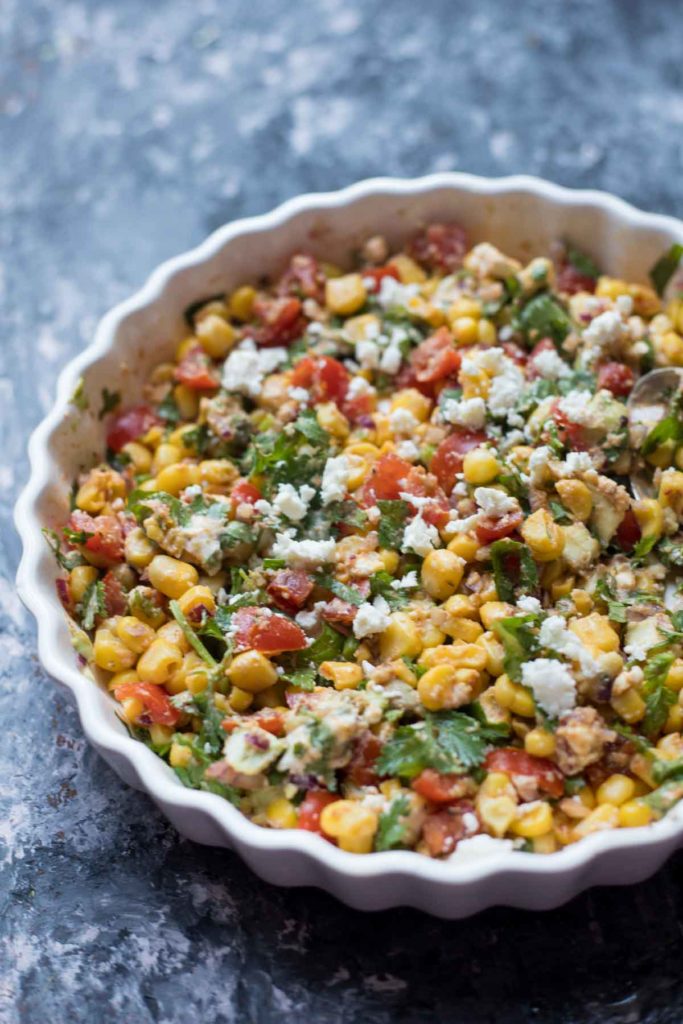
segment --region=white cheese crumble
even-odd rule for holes
[[[596,316],[585,329],[583,333],[584,341],[590,345],[600,348],[610,346],[620,339],[623,329],[622,319],[619,313],[609,310]]]
[[[549,446],[542,446],[533,450],[529,458],[528,465],[531,485],[540,486],[544,481],[549,460],[553,457],[553,453]]]
[[[566,415],[570,421],[577,424],[590,425],[591,421],[591,413],[589,408],[589,404],[593,397],[592,393],[587,390],[573,390],[560,400],[558,406],[561,412]]]
[[[622,294],[617,297],[615,301],[615,308],[620,315],[624,317],[630,317],[633,311],[634,305],[633,299],[630,295]]]
[[[484,426],[486,419],[486,405],[484,399],[479,396],[467,399],[459,400],[449,398],[444,401],[441,407],[441,415],[444,420],[452,424],[466,427],[476,430],[480,429]]]
[[[353,399],[363,396],[376,394],[376,389],[366,380],[361,376],[354,376],[350,382],[347,392],[347,399]]]
[[[405,528],[402,543],[402,550],[406,552],[411,550],[422,557],[426,557],[434,548],[438,547],[440,542],[439,533],[435,526],[426,522],[419,512]]]
[[[514,852],[514,840],[500,839],[482,833],[471,837],[462,839],[458,843],[456,849],[446,860],[457,863],[476,862],[482,859],[503,855],[507,855]]]
[[[474,497],[480,509],[487,515],[497,518],[509,512],[519,510],[519,503],[516,499],[495,488],[487,487],[477,487],[474,492]]]
[[[354,636],[358,639],[362,639],[367,636],[383,632],[390,623],[390,607],[384,598],[378,595],[372,604],[366,602],[359,606],[353,624]]]
[[[565,620],[561,615],[553,615],[545,619],[541,626],[539,637],[540,645],[562,655],[578,663],[582,671],[587,675],[594,674],[598,669],[597,663],[590,653],[577,636],[567,628]]]
[[[526,613],[541,613],[541,605],[539,600],[531,596],[526,596],[526,595],[519,598],[517,602],[517,608]]]
[[[274,371],[287,357],[287,349],[278,347],[257,350],[252,339],[245,339],[237,348],[232,351],[224,363],[222,375],[222,384],[225,389],[232,392],[238,392],[250,397],[256,397],[260,390],[264,376]]]
[[[409,440],[402,440],[396,446],[396,454],[401,458],[411,463],[417,460],[420,451],[415,443]]]
[[[572,709],[576,703],[576,684],[567,666],[555,659],[540,658],[522,665],[522,683],[532,690],[536,702],[551,718],[557,718],[565,712]]]
[[[336,500],[341,500],[346,496],[349,475],[351,468],[349,460],[346,456],[340,455],[328,459],[324,468],[321,487],[321,500],[325,506]]]
[[[534,357],[532,361],[535,368],[542,378],[550,380],[556,380],[571,374],[571,369],[558,353],[553,349],[548,349],[540,352]]]
[[[418,284],[402,284],[391,276],[386,276],[381,279],[379,291],[376,296],[376,300],[381,307],[385,309],[396,306],[406,307],[411,298],[419,295],[420,287]]]
[[[402,434],[411,434],[420,423],[410,410],[403,408],[397,408],[389,415],[389,421],[392,432]]]
[[[586,452],[569,452],[563,462],[559,463],[558,470],[562,477],[567,477],[572,476],[578,473],[585,472],[594,468],[593,462],[590,455]]]
[[[481,513],[477,513],[463,519],[457,518],[457,511],[450,512],[451,518],[444,528],[444,532],[448,535],[470,532],[475,529],[481,518]]]
[[[272,548],[272,557],[284,559],[288,566],[292,568],[312,568],[332,560],[336,544],[333,539],[320,541],[310,540],[293,540],[293,531],[285,531],[276,534],[276,538]]]
[[[300,387],[290,387],[288,390],[289,397],[301,405],[309,402],[310,398],[310,392],[304,388]]]
[[[310,502],[315,495],[315,489],[307,485],[303,485],[297,490],[291,483],[279,484],[277,493],[272,503],[275,508],[290,520],[295,521],[300,521],[306,516]]]
[[[399,579],[396,579],[391,582],[391,587],[395,590],[415,588],[418,586],[418,579],[416,570],[411,570]]]

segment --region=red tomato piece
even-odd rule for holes
[[[462,777],[456,774],[447,773],[443,774],[427,767],[411,782],[411,788],[430,802],[437,803],[451,803],[459,799],[462,793]]]
[[[320,825],[320,815],[325,807],[339,798],[326,790],[311,790],[306,795],[299,808],[297,827],[309,831],[323,835]]]
[[[466,827],[464,821],[465,814],[474,814],[474,806],[470,801],[462,800],[447,808],[428,814],[423,825],[422,837],[431,856],[443,856],[452,853],[461,839],[474,833]]]
[[[180,716],[179,710],[174,707],[170,700],[169,696],[161,686],[147,682],[140,681],[121,684],[115,688],[114,693],[117,700],[122,701],[132,698],[140,700],[144,706],[144,710],[139,718],[140,724],[157,724],[171,726],[176,724]]]
[[[305,635],[299,626],[280,615],[270,613],[268,609],[256,606],[250,606],[238,609],[233,617],[237,646],[242,649],[253,649],[262,653],[273,654],[304,649],[307,645]]]
[[[68,579],[64,577],[59,577],[55,582],[58,597],[68,615],[73,615],[74,611],[74,603],[72,597]]]
[[[616,397],[626,397],[629,395],[634,383],[634,375],[632,370],[628,367],[621,363],[615,362],[608,362],[599,368],[597,383],[598,389],[607,389]]]
[[[292,374],[291,383],[293,387],[302,387],[311,392],[311,399],[313,403],[320,403],[330,401],[342,403],[346,396],[350,381],[350,374],[338,360],[328,356],[312,357],[306,355],[295,367]]]
[[[467,236],[465,230],[457,224],[444,224],[436,223],[428,226],[425,231],[417,235],[409,244],[407,248],[409,255],[419,263],[433,270],[439,270],[450,273],[459,269],[468,248]]]
[[[448,377],[456,373],[460,367],[461,357],[455,347],[451,332],[445,327],[441,327],[432,335],[419,344],[415,350],[411,353],[410,362],[415,372],[416,380],[421,383],[432,383]]]
[[[358,610],[358,607],[337,597],[330,600],[322,610],[322,618],[327,622],[339,628],[340,631],[346,632],[352,625]]]
[[[569,294],[575,294],[582,291],[594,293],[597,279],[578,271],[572,264],[566,263],[559,268],[556,279],[556,286],[557,290]]]
[[[437,478],[445,493],[450,494],[456,482],[456,475],[462,471],[464,456],[471,450],[479,446],[487,440],[486,433],[479,431],[456,430],[443,440],[438,447],[431,461],[430,470]]]
[[[367,731],[361,735],[356,743],[352,757],[347,768],[347,780],[357,786],[378,785],[379,778],[375,771],[375,765],[383,745],[380,739],[371,732]]]
[[[534,779],[539,789],[554,799],[559,799],[564,793],[564,778],[559,768],[550,760],[530,755],[524,751],[514,748],[503,748],[489,752],[485,758],[484,767],[489,772],[502,772],[508,774],[514,782],[515,776]]]
[[[191,347],[183,357],[174,372],[174,379],[192,390],[214,390],[220,385],[218,374],[210,358],[200,344]]]
[[[575,423],[569,419],[559,406],[559,402],[556,402],[552,411],[552,416],[557,425],[558,431],[558,436],[561,442],[573,450],[580,451],[588,449],[584,434],[584,429],[581,424]]]
[[[400,492],[405,490],[405,483],[413,468],[410,463],[391,452],[380,457],[375,464],[369,478],[363,487],[362,496],[362,503],[365,507],[376,504],[377,500],[395,500],[399,498]]]
[[[629,508],[626,513],[619,526],[616,533],[617,540],[622,549],[627,553],[631,553],[641,537],[641,528],[632,509]]]
[[[511,341],[502,342],[502,347],[506,355],[521,367],[525,366],[529,357],[528,353],[522,349],[519,345]]]
[[[91,557],[93,563],[101,567],[108,567],[122,561],[124,556],[124,537],[120,522],[115,516],[105,515],[94,517],[77,509],[71,515],[68,522],[69,528],[75,531],[84,533],[87,538],[81,546],[85,548]]]
[[[490,516],[482,516],[475,529],[478,539],[484,544],[488,544],[494,541],[510,535],[517,529],[523,520],[523,514],[520,510],[506,513],[498,518]]]
[[[263,347],[286,346],[301,336],[306,326],[306,320],[302,313],[301,301],[297,298],[291,297],[270,298],[260,297],[254,302],[254,313],[258,323],[247,328],[247,334],[254,339],[257,344]]]
[[[258,726],[268,732],[278,737],[284,735],[285,728],[284,725],[284,720],[280,712],[274,709],[266,708],[258,713],[255,717]]]
[[[102,580],[104,592],[106,610],[108,616],[123,615],[127,608],[127,599],[126,594],[121,583],[117,577],[113,572],[109,571],[105,575]]]
[[[313,582],[307,573],[300,570],[284,569],[276,572],[266,588],[267,592],[278,607],[284,611],[293,614],[303,607],[314,586]]]
[[[414,388],[433,400],[436,396],[439,385],[438,382],[430,383],[421,382],[417,378],[414,367],[409,362],[404,364],[395,379],[396,383],[396,390],[408,388]]]
[[[373,400],[371,395],[361,394],[351,398],[346,398],[342,400],[340,407],[344,415],[353,423],[359,423],[364,426],[373,427],[373,422],[371,418],[368,422],[363,423],[363,419],[370,416],[373,409]]]
[[[145,434],[152,427],[161,422],[149,405],[137,405],[114,414],[109,423],[106,439],[107,446],[114,452],[118,452],[128,443],[137,439]]]
[[[252,505],[263,497],[261,492],[258,488],[245,478],[241,478],[237,480],[230,493],[230,498],[235,506],[242,504],[248,504]]]
[[[389,265],[372,268],[364,268],[361,273],[365,282],[372,281],[372,287],[368,288],[373,293],[379,292],[381,285],[381,281],[385,278],[390,277],[396,280],[400,280],[400,276],[396,267]]]
[[[311,298],[319,302],[323,301],[325,290],[325,279],[315,258],[307,254],[294,254],[291,259],[290,264],[277,285],[277,291],[280,296],[292,295],[299,298]]]

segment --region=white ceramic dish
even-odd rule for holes
[[[381,233],[397,244],[426,221],[457,220],[468,228],[474,240],[489,239],[517,257],[545,251],[553,239],[567,236],[613,274],[637,281],[673,241],[683,241],[683,223],[667,217],[646,214],[609,195],[593,191],[571,191],[526,176],[490,180],[463,174],[439,174],[415,180],[373,179],[334,193],[301,196],[263,216],[242,220],[219,229],[199,247],[160,266],[137,294],[102,319],[93,343],[66,367],[59,378],[56,406],[33,434],[29,446],[31,477],[16,506],[16,524],[25,547],[16,582],[21,599],[37,619],[39,655],[45,669],[74,693],[86,737],[126,783],[147,792],[180,833],[198,842],[233,848],[262,877],[276,884],[321,886],[352,906],[368,910],[407,904],[444,917],[463,917],[496,903],[537,910],[556,906],[590,885],[631,883],[649,876],[683,841],[683,802],[660,822],[647,828],[598,833],[551,856],[513,852],[468,862],[435,861],[406,850],[358,856],[343,852],[310,832],[268,830],[252,824],[220,796],[185,789],[168,766],[141,743],[131,739],[116,716],[112,698],[77,669],[65,618],[55,590],[56,565],[41,535],[41,526],[60,526],[67,517],[69,485],[79,470],[101,457],[104,430],[96,415],[103,386],[123,392],[127,404],[138,399],[147,371],[170,354],[183,332],[183,310],[192,302],[280,269],[293,251],[306,249],[342,264],[355,246],[371,233]],[[68,403],[81,376],[93,411],[83,415]]]

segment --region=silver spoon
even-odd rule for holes
[[[630,443],[633,448],[639,449],[651,429],[668,414],[671,397],[677,390],[683,390],[683,368],[670,367],[652,370],[638,380],[629,397],[627,404]],[[632,474],[631,481],[634,496],[639,499],[653,496],[655,492],[649,477],[643,471],[637,471]]]

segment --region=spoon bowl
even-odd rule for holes
[[[633,448],[639,449],[652,428],[667,415],[671,397],[677,390],[683,390],[683,368],[669,367],[652,370],[642,376],[635,385],[628,399],[627,408],[630,442]],[[642,471],[637,471],[632,474],[631,483],[634,496],[638,499],[654,496],[654,489],[648,475]]]

